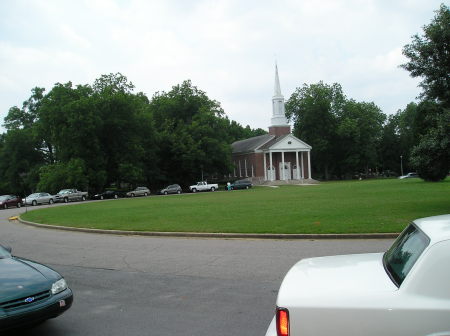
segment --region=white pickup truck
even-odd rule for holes
[[[54,201],[57,202],[62,202],[67,203],[70,201],[85,201],[87,198],[87,192],[78,191],[77,189],[64,189],[60,191],[54,196]]]
[[[190,191],[194,193],[198,191],[211,191],[213,192],[218,189],[218,184],[209,184],[205,181],[200,181],[202,182],[197,182],[197,184],[196,185],[192,185],[189,187]]]

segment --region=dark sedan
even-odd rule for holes
[[[122,197],[126,196],[125,195],[123,192],[112,190],[108,190],[101,193],[93,195],[92,198],[93,199],[99,199],[101,200],[106,199],[116,199]]]
[[[159,194],[165,195],[170,194],[178,194],[182,193],[182,188],[177,184],[172,184],[174,185],[170,185],[163,189],[159,191]]]
[[[20,197],[13,195],[4,195],[0,196],[0,208],[5,209],[9,208],[10,207],[15,207],[20,208],[22,204],[22,200]]]
[[[250,181],[246,180],[238,180],[231,184],[230,188],[233,190],[242,189],[248,189],[252,187],[252,183]]]
[[[48,319],[56,317],[64,312],[71,307],[73,299],[73,293],[62,276],[51,268],[32,261],[12,256],[10,248],[6,248],[0,245],[0,334],[4,331],[35,324]]]

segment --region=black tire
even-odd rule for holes
[[[49,205],[52,205],[54,203],[53,199],[50,199],[49,201]]]
[[[68,203],[69,201],[69,199],[68,198],[64,198],[64,203]]]
[[[196,187],[195,189],[194,187],[192,190],[193,193],[196,193],[197,191]]]
[[[33,200],[32,203],[33,206],[36,206],[37,205],[37,201],[35,200]]]
[[[215,191],[215,187],[211,187],[210,191],[211,189],[211,192],[213,192]]]

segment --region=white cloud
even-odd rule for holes
[[[286,98],[298,87],[305,83],[311,84],[322,80],[327,83],[339,82],[349,97],[359,100],[376,102],[387,114],[405,106],[419,94],[416,80],[397,66],[405,61],[400,49],[410,41],[413,34],[420,33],[423,25],[429,23],[441,1],[401,0],[395,2],[384,0],[282,0],[278,1],[198,0],[185,1],[177,0],[85,0],[81,1],[37,0],[17,0],[0,6],[5,19],[0,24],[0,119],[4,118],[10,106],[19,105],[29,97],[31,88],[41,86],[51,89],[54,83],[71,81],[75,84],[90,84],[102,74],[120,72],[136,85],[136,90],[144,92],[150,97],[157,91],[165,91],[187,79],[221,103],[229,118],[252,127],[267,128],[271,115],[271,98],[273,89],[275,53],[278,60],[282,90]]]

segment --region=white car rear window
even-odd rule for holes
[[[385,253],[383,261],[386,270],[397,286],[400,286],[415,263],[430,242],[429,238],[413,224],[411,224],[406,228],[393,244],[389,250]]]

